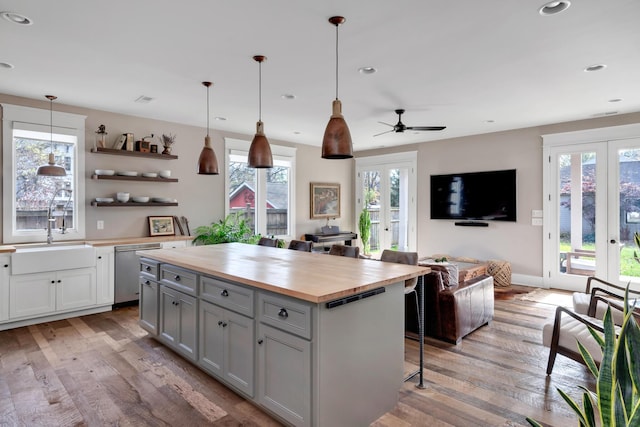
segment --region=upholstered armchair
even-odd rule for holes
[[[578,314],[586,315],[593,318],[602,319],[606,310],[608,302],[613,302],[617,305],[622,305],[624,298],[625,288],[596,277],[592,276],[587,279],[585,292],[575,292],[573,295],[573,311]],[[612,305],[612,317],[616,325],[621,325],[623,320],[623,312]],[[629,290],[629,304],[633,306],[640,295],[639,291]]]

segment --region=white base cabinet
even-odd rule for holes
[[[9,318],[12,320],[90,307],[96,305],[96,274],[94,268],[85,268],[81,269],[67,270],[55,272],[40,273],[17,275],[11,277],[10,288],[10,301]]]
[[[0,255],[0,323],[9,319],[9,310],[10,304],[9,300],[10,294],[10,263],[11,259],[10,255]]]
[[[96,247],[96,290],[97,304],[113,304],[115,296],[115,255],[114,246],[108,246],[104,247]]]

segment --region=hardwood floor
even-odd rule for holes
[[[276,426],[278,422],[165,347],[147,336],[137,325],[137,307],[129,307],[105,313],[26,327],[0,332],[0,426],[192,426],[205,425],[228,426]],[[465,337],[458,346],[431,339],[425,345],[425,390],[415,388],[415,380],[405,383],[400,392],[398,405],[371,425],[378,427],[424,426],[511,426],[528,425],[524,417],[529,416],[548,426],[576,425],[577,421],[557,392],[557,386],[577,399],[581,395],[580,384],[594,390],[594,382],[585,367],[559,355],[552,376],[545,375],[548,351],[541,343],[542,325],[553,316],[554,305],[521,300],[517,295],[503,295],[496,302],[494,322]],[[405,368],[407,372],[416,370],[418,361],[418,342],[405,340]]]

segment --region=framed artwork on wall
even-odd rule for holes
[[[174,220],[173,216],[148,216],[149,226],[149,236],[162,236],[175,235],[174,224]]]
[[[328,218],[340,218],[340,184],[336,183],[310,183],[310,215],[311,219]]]

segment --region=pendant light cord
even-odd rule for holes
[[[209,137],[209,87],[207,84],[207,137]]]
[[[336,24],[336,73],[335,71],[336,77],[336,100],[338,100],[338,67],[339,56],[338,51],[338,39],[339,37],[338,24]]]
[[[50,98],[50,148],[52,155],[53,153],[53,125],[52,112],[52,108],[53,98]]]
[[[259,121],[261,121],[261,111],[262,93],[262,88],[261,90],[262,85],[261,72],[261,67],[262,61],[257,62],[259,63]]]

